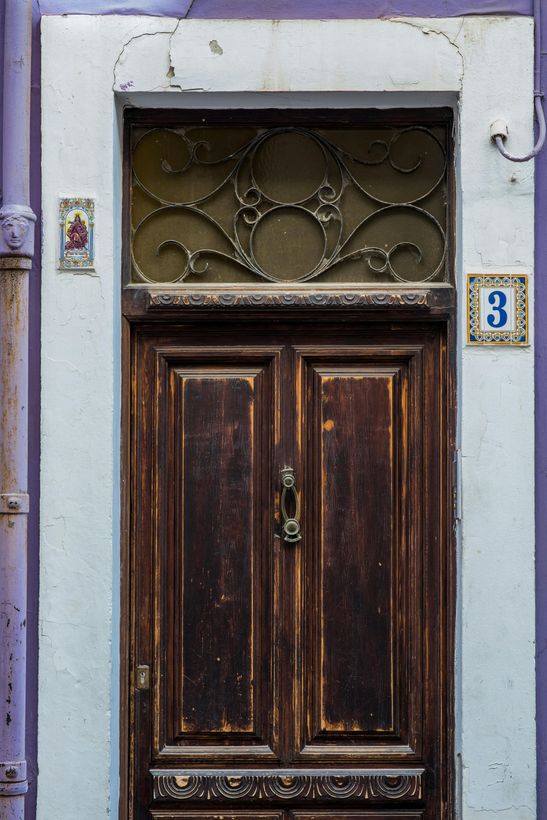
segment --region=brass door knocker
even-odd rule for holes
[[[289,543],[294,543],[301,540],[300,515],[300,496],[296,488],[295,470],[291,467],[283,467],[281,471],[282,490],[281,499],[282,531],[284,540]],[[291,493],[294,499],[294,513],[291,517],[287,510],[288,494]]]

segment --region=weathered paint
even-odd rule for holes
[[[435,87],[460,102],[459,174],[460,194],[458,276],[481,269],[533,273],[533,179],[530,167],[510,167],[488,140],[488,125],[497,116],[508,118],[514,151],[526,150],[532,139],[532,25],[527,19],[410,20],[315,23],[247,23],[111,17],[88,19],[72,17],[44,19],[43,118],[44,159],[48,172],[44,177],[43,442],[43,565],[40,734],[42,741],[39,818],[60,817],[69,795],[78,794],[81,820],[105,814],[108,787],[115,805],[116,786],[108,765],[116,756],[107,713],[112,658],[110,620],[117,585],[111,574],[111,549],[116,550],[117,446],[118,417],[115,410],[118,360],[117,328],[120,224],[118,180],[121,158],[112,83],[123,103],[145,98],[150,105],[166,101],[153,93],[167,91],[169,105],[260,106],[263,90],[269,90],[268,105],[367,105],[373,100],[385,105],[436,102]],[[479,350],[461,350],[461,410],[463,466],[463,532],[461,566],[461,669],[460,733],[465,820],[516,811],[515,820],[535,819],[533,557],[533,350]],[[75,276],[56,272],[56,196],[76,189],[80,195],[97,193],[97,276]],[[283,40],[284,65],[272,57],[249,69],[242,43],[258,54],[279,37]],[[348,69],[340,45],[356,37],[361,45],[392,37],[374,63],[364,47],[347,53]],[[410,93],[404,73],[390,78],[393,53],[404,53],[417,73]],[[61,785],[48,749],[53,737],[67,752]],[[325,53],[336,55],[336,76],[317,55],[318,42]],[[213,95],[180,92],[197,78]],[[62,93],[68,75],[77,79],[79,98]],[[420,73],[424,48],[434,69]],[[235,43],[239,43],[240,79],[237,91]],[[209,44],[215,38],[224,54],[212,54]],[[65,148],[60,154],[56,134],[65,134]],[[83,41],[89,55],[81,73]],[[81,772],[86,771],[86,789],[81,789]],[[466,330],[461,310],[461,339]],[[226,72],[217,67],[226,57]],[[93,607],[87,603],[93,587]]]
[[[0,667],[2,671],[0,678],[0,817],[10,820],[24,820],[24,795],[27,790],[25,756],[26,634],[27,524],[28,497],[26,493],[27,479],[28,336],[28,259],[0,259],[0,406]]]
[[[28,484],[29,496],[37,501],[31,505],[28,517],[28,576],[26,708],[26,738],[27,772],[29,788],[25,801],[27,820],[35,818],[37,750],[38,607],[39,502],[40,388],[40,250],[41,224],[39,219],[36,225],[35,255],[29,275],[29,343],[28,347],[29,365],[28,438]],[[40,92],[40,43],[39,28],[40,12],[37,0],[33,0],[31,107],[31,141],[30,184],[31,202],[35,213],[39,213],[41,184],[39,124]],[[0,0],[0,64],[3,64],[5,0]],[[4,110],[2,102],[4,84],[0,82],[0,111]],[[2,145],[2,136],[0,128],[0,148]]]
[[[3,130],[2,163],[3,202],[0,212],[0,669],[0,816],[9,820],[24,820],[27,786],[25,741],[26,695],[27,565],[28,465],[28,277],[33,251],[35,217],[29,207],[31,34],[31,2],[5,1],[5,43],[3,57]]]

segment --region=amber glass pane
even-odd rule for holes
[[[133,282],[181,284],[242,283],[257,284],[301,282],[335,283],[438,282],[447,281],[446,225],[447,219],[447,129],[446,125],[390,127],[262,127],[213,125],[132,129],[131,241]]]

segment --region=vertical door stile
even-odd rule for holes
[[[285,350],[280,346],[275,362],[274,377],[274,385],[272,390],[273,438],[270,445],[271,456],[268,485],[266,491],[270,500],[269,508],[271,512],[266,522],[266,528],[269,533],[269,542],[272,585],[270,610],[273,647],[272,652],[272,668],[270,672],[272,691],[272,718],[274,726],[274,750],[278,759],[282,759],[284,742],[280,706],[284,699],[283,678],[283,661],[280,650],[282,642],[282,621],[281,614],[283,610],[282,585],[282,542],[279,536],[281,515],[280,510],[280,494],[278,490],[278,481],[279,463],[282,458],[285,434],[282,422],[282,404],[284,361]]]
[[[280,507],[282,487],[281,480],[281,470],[289,466],[295,470],[298,487],[301,479],[296,447],[297,439],[295,428],[297,416],[295,406],[294,357],[290,340],[285,338],[282,356],[282,373],[279,398],[280,412],[281,443],[275,479],[279,513],[276,537],[280,559],[279,563],[280,573],[279,577],[280,605],[278,617],[279,643],[280,693],[281,697],[279,705],[281,734],[280,754],[282,766],[290,764],[293,756],[293,742],[292,742],[295,707],[298,695],[295,685],[298,665],[296,636],[298,627],[296,608],[297,585],[296,581],[299,571],[300,551],[302,542],[290,543],[284,540],[282,532],[282,520]]]
[[[296,757],[303,730],[304,704],[305,700],[304,679],[306,644],[306,618],[305,607],[306,593],[304,587],[306,580],[306,570],[309,546],[313,541],[313,534],[309,525],[308,511],[312,502],[308,492],[307,453],[307,444],[305,433],[306,395],[303,381],[299,351],[293,341],[291,345],[295,391],[295,439],[298,485],[302,498],[301,507],[302,539],[299,543],[298,573],[295,579],[296,590],[295,609],[295,664],[294,687],[295,693],[291,742],[292,759]]]

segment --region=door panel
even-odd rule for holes
[[[254,810],[251,812],[241,812],[235,813],[229,812],[213,813],[209,811],[195,811],[185,812],[169,810],[165,811],[152,811],[151,815],[154,820],[284,820],[284,812],[258,812]]]
[[[300,742],[300,759],[367,759],[383,756],[414,757],[419,753],[417,731],[421,707],[422,668],[419,659],[422,629],[416,597],[411,600],[406,593],[410,582],[415,588],[420,579],[409,577],[409,559],[418,547],[408,528],[416,496],[409,491],[409,458],[419,467],[419,416],[409,414],[409,402],[422,403],[421,371],[423,350],[419,345],[407,350],[340,346],[325,349],[304,348],[298,351],[303,398],[301,439],[305,442],[305,498],[313,500],[307,511],[302,619],[306,636],[302,671],[303,735]],[[413,693],[408,692],[409,674],[413,682]]]
[[[165,350],[155,349],[158,364],[157,479],[159,489],[158,544],[155,598],[159,636],[154,667],[157,696],[156,721],[158,759],[180,758],[223,759],[274,759],[276,720],[273,714],[274,624],[273,614],[271,509],[270,483],[278,352],[259,350]]]
[[[321,411],[320,417],[321,499],[322,523],[318,562],[321,569],[318,621],[320,665],[316,672],[321,682],[318,732],[326,734],[362,734],[393,731],[394,717],[393,606],[393,474],[393,375],[359,367],[348,370],[336,367],[316,370]]]
[[[254,451],[255,395],[260,371],[206,372],[201,367],[198,372],[174,371],[174,391],[181,412],[175,451],[180,449],[182,562],[181,623],[180,716],[179,739],[202,734],[224,735],[252,733],[254,729],[253,656],[253,602],[254,527],[253,480],[256,467],[263,455]],[[240,539],[241,531],[249,534],[248,539]]]
[[[320,812],[316,813],[304,812],[243,812],[235,814],[229,812],[216,813],[195,811],[191,812],[184,812],[168,810],[164,811],[152,811],[152,817],[156,820],[384,820],[389,817],[398,820],[419,820],[424,816],[422,812],[415,813],[401,812],[356,812],[346,813]]]
[[[350,812],[341,814],[329,812],[328,813],[322,812],[313,813],[305,812],[291,812],[289,816],[295,820],[386,820],[386,818],[393,818],[393,820],[419,820],[424,817],[423,812],[408,812]]]
[[[381,820],[449,820],[451,757],[450,597],[449,375],[445,325],[279,321],[235,324],[189,322],[173,329],[135,328],[133,349],[132,532],[134,664],[150,668],[150,685],[132,689],[134,817],[197,820],[260,818],[267,820]],[[301,540],[286,542],[281,519],[281,469],[293,466],[301,505]]]

